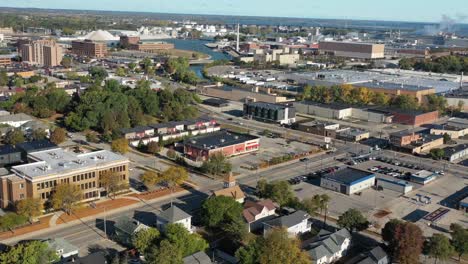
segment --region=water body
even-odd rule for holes
[[[176,49],[187,50],[199,52],[210,55],[212,60],[231,59],[230,56],[224,53],[213,50],[205,46],[206,43],[212,42],[207,40],[191,39],[166,39],[162,41],[174,44]],[[192,65],[191,68],[197,75],[199,78],[204,79],[202,72],[205,65]]]

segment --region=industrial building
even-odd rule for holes
[[[200,135],[184,141],[184,154],[188,156],[191,159],[198,161],[205,161],[212,155],[216,153],[221,153],[228,157],[258,151],[260,146],[260,140],[258,137],[246,134],[241,134],[223,130],[206,135]]]
[[[292,105],[282,104],[274,104],[263,102],[248,102],[244,103],[243,110],[244,117],[250,118],[266,122],[270,122],[284,124],[293,124],[296,120],[296,114],[295,109]]]
[[[83,41],[72,41],[72,53],[78,56],[84,57],[95,58],[102,58],[106,56],[107,54],[107,44],[103,42],[96,42],[89,40],[85,40]]]
[[[349,167],[322,176],[320,184],[321,187],[345,194],[350,195],[372,187],[375,183],[375,174],[360,170]]]
[[[235,101],[245,102],[250,100],[271,103],[280,103],[289,102],[293,101],[284,96],[275,94],[270,92],[270,88],[266,92],[262,92],[256,87],[251,90],[238,88],[234,87],[224,86],[219,86],[216,84],[212,85],[198,86],[196,89],[197,93],[207,96],[212,97],[220,98],[228,100]]]
[[[444,151],[444,159],[450,161],[448,162],[453,162],[461,160],[468,156],[468,144],[460,144],[462,145],[457,145],[453,147],[447,147],[443,149]]]
[[[441,135],[448,134],[451,138],[452,139],[457,139],[466,135],[468,135],[468,121],[467,119],[459,118],[450,118],[446,123],[439,125],[432,125],[430,133],[436,135]]]
[[[362,59],[380,59],[385,58],[385,45],[383,44],[366,43],[360,42],[351,42],[329,41],[320,41],[319,44],[319,51],[324,54],[333,55],[333,56],[342,57]]]
[[[411,174],[410,179],[410,181],[423,185],[425,185],[437,179],[437,174],[433,172],[424,170],[422,170]]]
[[[103,150],[94,152],[79,154],[59,148],[55,148],[46,150],[28,153],[27,159],[31,162],[23,165],[13,166],[11,169],[12,173],[0,177],[0,192],[1,206],[5,207],[20,200],[27,198],[38,198],[45,202],[50,198],[56,186],[60,184],[74,184],[80,187],[83,193],[82,201],[86,201],[99,199],[104,190],[100,184],[100,179],[103,174],[110,172],[121,182],[128,185],[129,179],[128,174],[129,160],[125,157],[109,151]]]
[[[439,135],[423,134],[420,130],[416,129],[414,130],[406,130],[395,132],[390,134],[390,142],[394,149],[414,154],[428,153],[431,149],[436,148],[444,144],[443,136]]]
[[[174,49],[175,45],[171,43],[159,42],[141,42],[134,44],[130,44],[128,48],[131,50],[150,53],[155,53],[159,51],[164,50]]]
[[[405,181],[401,180],[397,180],[382,178],[378,178],[376,181],[376,186],[381,188],[390,190],[403,194],[405,194],[412,191],[413,190],[413,186],[409,183]]]

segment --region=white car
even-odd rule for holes
[[[374,172],[380,170],[376,167],[373,167],[369,169],[370,171]]]

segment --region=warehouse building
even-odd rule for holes
[[[412,191],[413,190],[413,186],[409,183],[405,181],[401,180],[395,180],[382,178],[378,178],[376,181],[376,186],[381,188],[390,190],[398,192],[398,193],[405,194]]]
[[[375,183],[375,174],[360,170],[349,167],[326,175],[321,178],[320,186],[324,188],[328,189],[345,194],[350,195],[372,187]]]
[[[463,144],[452,147],[447,147],[443,149],[444,151],[444,159],[448,160],[450,162],[454,162],[458,160],[464,159],[468,154],[468,144]]]
[[[322,53],[332,55],[339,57],[355,58],[362,59],[378,59],[385,58],[385,45],[383,44],[366,43],[360,42],[352,42],[330,41],[320,41],[319,44],[319,51]]]
[[[250,118],[266,122],[270,122],[284,124],[291,124],[295,122],[296,118],[296,114],[294,106],[283,104],[274,104],[263,102],[246,102],[243,109],[244,116]]]
[[[413,182],[420,184],[425,185],[437,179],[437,174],[433,172],[424,170],[422,170],[412,174],[411,173],[410,180]]]
[[[239,155],[252,152],[259,150],[260,144],[260,140],[258,137],[246,134],[241,134],[223,130],[206,135],[201,135],[184,141],[184,154],[188,156],[190,159],[198,161],[205,161],[212,155],[216,153],[221,153],[227,157]]]

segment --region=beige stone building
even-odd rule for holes
[[[379,44],[359,42],[330,41],[321,41],[319,44],[319,51],[322,53],[328,54],[340,57],[356,58],[361,59],[379,59],[385,57],[385,44]]]
[[[43,66],[52,67],[60,65],[63,56],[62,53],[62,49],[54,40],[48,39],[43,39],[30,42],[26,44],[20,44],[18,49],[23,61],[30,64]]]
[[[0,177],[0,204],[3,208],[25,198],[39,198],[45,202],[52,196],[56,186],[62,184],[73,184],[79,186],[83,194],[82,201],[98,200],[101,196],[101,192],[105,191],[100,184],[100,177],[106,173],[111,172],[123,183],[129,183],[129,160],[125,157],[109,151],[103,150],[89,153],[79,154],[59,148],[54,149],[29,153],[27,156],[29,163],[11,167],[11,174]]]

